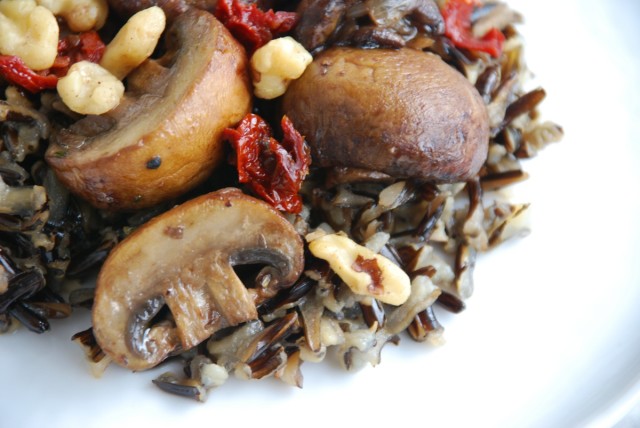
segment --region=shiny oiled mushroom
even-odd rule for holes
[[[126,97],[117,108],[103,115],[85,117],[68,128],[55,133],[45,157],[62,183],[98,208],[113,210],[133,210],[151,206],[180,195],[202,182],[222,159],[224,143],[220,137],[224,129],[235,124],[250,111],[252,94],[245,51],[220,22],[207,12],[199,10],[190,10],[176,19],[166,38],[167,52],[162,58],[145,62],[128,76]]]
[[[319,54],[300,78],[292,82],[283,100],[283,110],[310,145],[315,165],[363,168],[388,174],[395,177],[411,177],[442,182],[465,181],[476,175],[487,157],[489,136],[489,124],[487,110],[478,92],[463,75],[435,55],[412,49],[365,49],[334,47]]]
[[[112,250],[98,276],[93,313],[93,330],[99,345],[115,362],[132,370],[143,370],[157,365],[173,352],[194,347],[222,328],[258,318],[256,305],[275,295],[278,290],[291,286],[301,274],[304,265],[302,240],[289,222],[268,204],[242,193],[238,189],[228,188],[198,197],[159,216],[139,228]],[[245,264],[266,265],[258,274],[255,288],[246,288],[232,267]],[[169,318],[154,325],[156,316],[165,305],[172,314]]]

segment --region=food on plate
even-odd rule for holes
[[[411,288],[409,277],[400,267],[387,258],[363,246],[356,243],[343,233],[323,234],[309,239],[309,250],[315,257],[327,261],[330,267],[355,294],[372,297],[383,303],[397,306],[406,302],[410,294]]]
[[[342,166],[363,168],[383,172],[395,177],[409,177],[440,182],[457,182],[469,180],[476,175],[486,159],[489,136],[489,122],[486,108],[478,92],[464,76],[448,65],[437,55],[409,48],[391,49],[370,49],[335,47],[320,53],[301,77],[292,83],[283,100],[283,110],[306,138],[312,150],[314,162],[321,167]]]
[[[111,72],[117,79],[122,79],[139,66],[151,55],[157,46],[158,41],[166,26],[166,17],[161,8],[154,6],[134,14],[118,32],[106,47],[100,61],[100,65]],[[188,46],[188,42],[183,42],[183,46]]]
[[[30,68],[36,70],[46,69],[52,66],[57,55],[58,39],[58,28],[55,17],[48,9],[37,5],[34,0],[16,1],[6,1],[0,2],[0,22],[2,26],[2,32],[0,32],[0,53],[4,55],[17,56]]]
[[[63,103],[75,113],[97,115],[107,113],[119,105],[124,94],[125,88],[122,82],[115,76],[98,64],[88,61],[81,61],[72,65],[65,76],[59,79],[56,88]]]
[[[251,58],[254,92],[255,96],[264,99],[273,99],[285,94],[291,81],[299,78],[313,59],[310,53],[300,44],[291,37],[287,36],[271,40],[255,51]]]
[[[62,17],[71,31],[78,32],[88,31],[94,29],[101,29],[104,25],[106,21],[108,13],[108,7],[107,0],[37,0],[38,4],[45,7],[57,16]]]
[[[134,231],[109,254],[98,276],[93,311],[93,332],[102,350],[116,362],[132,370],[142,370],[156,365],[176,350],[193,348],[220,329],[257,319],[256,306],[282,289],[291,286],[301,274],[304,264],[302,239],[289,222],[267,203],[244,194],[239,189],[231,188],[213,192],[189,201],[158,216]],[[232,267],[259,263],[267,265],[258,275],[259,288],[249,289],[238,279]],[[165,304],[172,315],[174,326],[166,324],[148,325]]]
[[[444,341],[444,326],[438,321],[438,311],[462,312],[474,290],[473,271],[480,254],[527,230],[528,203],[513,202],[501,189],[528,178],[522,162],[563,136],[560,126],[541,119],[538,107],[547,94],[542,88],[526,89],[529,73],[523,58],[523,41],[516,28],[522,17],[504,3],[473,0],[317,0],[120,1],[84,0],[65,2],[0,0],[0,67],[0,333],[21,327],[42,334],[52,326],[50,321],[89,307],[93,322],[72,338],[84,348],[94,374],[101,375],[112,362],[134,371],[152,368],[168,359],[184,363],[185,374],[165,373],[153,381],[161,390],[201,400],[232,376],[250,380],[271,377],[301,388],[303,363],[320,362],[331,355],[349,371],[380,362],[383,347],[404,337],[437,345]],[[49,23],[37,35],[30,24],[34,19]]]

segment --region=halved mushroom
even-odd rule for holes
[[[93,313],[93,331],[100,346],[115,362],[132,370],[142,370],[155,366],[175,351],[192,348],[222,328],[258,318],[256,305],[294,283],[300,275],[304,265],[302,240],[290,223],[268,204],[243,194],[237,189],[229,188],[198,197],[159,216],[142,226],[114,248],[102,268],[98,278]],[[246,288],[233,270],[233,266],[246,264],[267,264],[259,273],[256,288]],[[152,325],[156,316],[166,304],[172,316],[157,325]]]
[[[178,16],[167,37],[167,52],[162,58],[145,62],[128,77],[128,91],[125,99],[117,108],[106,114],[98,116],[88,116],[54,135],[45,157],[62,182],[73,191],[99,208],[113,210],[130,210],[148,207],[177,196],[201,183],[221,160],[224,145],[220,135],[226,127],[233,126],[250,111],[252,95],[245,51],[220,22],[207,12],[192,10]]]

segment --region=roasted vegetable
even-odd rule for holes
[[[295,126],[306,138],[311,147],[314,162],[320,166],[349,166],[384,172],[395,177],[411,177],[442,182],[454,182],[465,181],[476,175],[486,158],[489,138],[489,127],[486,108],[476,89],[461,74],[434,55],[410,49],[391,50],[381,49],[332,48],[318,55],[302,76],[292,83],[284,97],[283,108]]]
[[[304,262],[301,238],[289,223],[268,204],[243,194],[238,189],[225,189],[196,198],[157,217],[135,231],[111,252],[99,274],[93,311],[93,328],[95,336],[102,349],[117,363],[134,370],[141,370],[155,366],[175,351],[190,349],[208,338],[217,330],[258,318],[256,305],[294,283],[302,272]],[[268,266],[260,271],[255,288],[247,289],[234,272],[233,266],[261,263]],[[166,320],[154,320],[165,304],[172,316]]]
[[[175,197],[200,184],[222,160],[223,150],[222,131],[240,120],[251,109],[251,93],[245,52],[224,27],[209,13],[193,9],[177,18],[168,36],[169,51],[160,59],[147,61],[128,77],[128,98],[111,112],[100,116],[87,116],[55,134],[47,151],[46,159],[66,186],[98,208],[112,210],[133,210],[151,206]]]

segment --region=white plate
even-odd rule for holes
[[[533,202],[533,232],[527,238],[512,242],[479,260],[475,274],[476,292],[462,315],[443,317],[448,344],[438,350],[405,338],[398,347],[385,347],[382,365],[349,375],[330,363],[303,365],[305,380],[302,391],[271,381],[230,381],[201,404],[159,392],[150,382],[159,372],[133,374],[112,366],[100,381],[91,377],[79,348],[69,340],[73,333],[88,326],[88,314],[53,324],[53,332],[38,337],[23,330],[0,338],[0,427],[102,427],[125,421],[134,426],[271,426],[357,423],[360,427],[410,422],[419,426],[536,426],[540,427],[609,426],[622,417],[640,395],[640,267],[640,199],[637,194],[640,183],[640,105],[638,48],[640,5],[636,0],[510,1],[526,17],[527,61],[549,94],[541,109],[544,116],[563,125],[567,135],[562,143],[548,148],[536,159],[524,165],[533,178],[513,190],[518,200]]]

